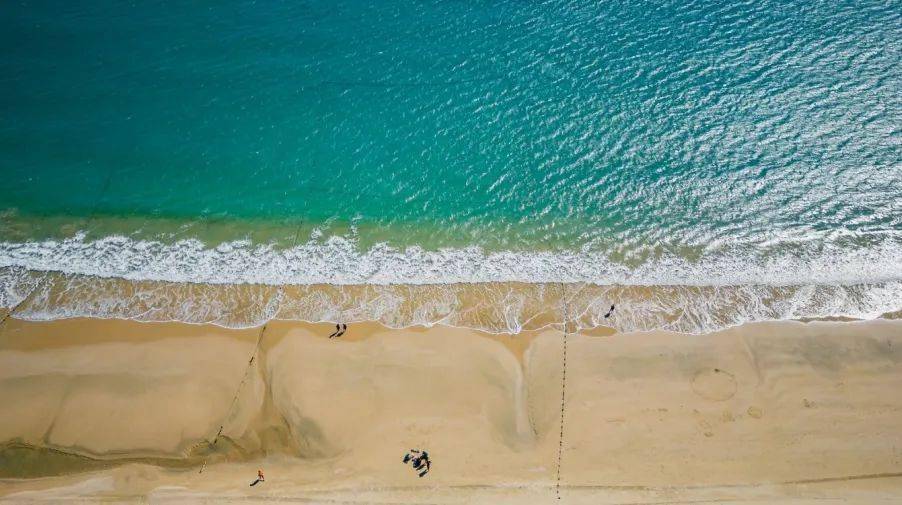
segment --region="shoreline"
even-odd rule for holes
[[[0,501],[28,498],[128,496],[174,500],[255,499],[239,476],[260,464],[267,470],[266,497],[340,495],[349,500],[423,500],[425,489],[445,489],[450,502],[545,499],[553,489],[560,429],[562,334],[558,329],[501,335],[448,327],[389,329],[375,322],[351,324],[343,338],[328,340],[332,325],[278,321],[259,328],[237,330],[207,325],[83,319],[31,323],[12,317],[0,329],[0,400],[6,407],[0,419]],[[633,492],[659,498],[677,489],[694,496],[715,493],[719,500],[769,489],[772,498],[792,487],[814,486],[854,495],[861,476],[873,475],[890,496],[902,497],[902,441],[896,428],[902,421],[902,400],[895,393],[902,385],[902,320],[755,323],[706,335],[687,335],[661,331],[594,336],[567,334],[568,356],[561,486],[576,501]],[[434,472],[421,482],[398,459],[410,447],[427,447],[435,460]],[[92,461],[51,461],[54,450]],[[15,475],[16,461],[28,461],[30,474]],[[99,479],[109,484],[95,488],[85,483]]]
[[[773,286],[761,284],[722,286],[664,285],[632,285],[577,283],[486,282],[437,284],[221,284],[133,280],[0,267],[0,310],[15,308],[15,317],[35,321],[86,318],[214,324],[226,328],[253,328],[274,320],[309,322],[333,321],[350,322],[376,321],[390,328],[443,325],[502,334],[553,328],[565,319],[565,308],[579,331],[605,331],[605,326],[619,332],[667,330],[688,334],[704,334],[752,322],[795,320],[899,319],[902,296],[902,281],[883,284]],[[604,316],[615,303],[617,308],[610,320]]]

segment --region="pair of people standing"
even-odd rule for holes
[[[341,337],[347,330],[347,325],[343,323],[341,324],[336,324],[336,331],[329,335],[330,340],[332,338]]]

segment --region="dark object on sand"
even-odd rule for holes
[[[253,481],[250,485],[251,487],[256,485],[261,482],[265,482],[264,473],[263,475],[262,469],[258,469],[258,475],[257,479]]]
[[[329,335],[330,340],[332,338],[341,337],[347,330],[347,324],[342,323],[340,324],[336,324],[336,331]]]
[[[431,460],[429,459],[428,452],[411,449],[404,457],[402,461],[405,464],[410,463],[415,471],[417,471],[419,477],[425,476],[429,471],[431,467]]]
[[[615,305],[612,304],[609,310],[604,316],[605,318],[609,318],[613,313],[615,309]]]

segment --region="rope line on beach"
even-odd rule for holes
[[[210,447],[215,446],[222,434],[225,423],[231,417],[245,383],[246,383],[261,346],[262,340],[268,324],[264,324],[258,337],[256,344],[247,364],[243,377],[238,386],[225,416],[225,421],[219,426],[217,434],[214,437],[212,442],[209,442]],[[207,459],[205,458],[198,473],[202,473],[206,467]]]
[[[210,444],[211,447],[216,444],[221,436],[224,429],[224,425],[231,416],[239,398],[243,387],[247,380],[260,349],[262,342],[268,323],[265,323],[262,328],[257,340],[253,351],[249,359],[242,379],[238,386],[225,416],[225,421],[220,425],[217,433]],[[278,303],[280,306],[284,295],[284,285],[279,285],[277,295]],[[293,238],[291,247],[295,247],[299,239],[300,229],[300,225],[296,230]],[[207,460],[205,459],[199,472],[202,473],[206,466]],[[277,308],[276,313],[279,313]]]
[[[226,413],[226,421],[231,416],[240,395],[242,389],[247,380],[260,347],[267,326],[265,323],[259,335],[253,352],[249,360],[243,377],[236,390],[229,408]],[[213,442],[214,445],[220,436],[224,427],[224,424],[220,426],[219,431]]]
[[[568,320],[569,314],[566,296],[566,290],[565,285],[561,282],[563,316],[562,357],[562,372],[560,424],[559,445],[557,459],[557,470],[555,491],[557,499],[560,500],[561,469],[562,461],[565,420],[566,382],[567,360]]]
[[[265,323],[262,328],[257,340],[253,351],[250,357],[243,377],[237,388],[225,417],[227,422],[232,413],[240,395],[242,389],[249,376],[252,367],[259,351],[268,323]],[[284,285],[279,285],[277,295],[279,305],[281,305],[281,301],[284,294]],[[224,422],[220,427],[211,445],[215,445],[222,434],[224,427]],[[292,243],[292,248],[296,245],[298,240],[300,229],[300,225],[296,230]],[[200,472],[202,472],[206,465],[206,460],[204,460],[203,466]]]
[[[12,308],[10,309],[8,313],[4,315],[2,319],[0,319],[0,326],[4,325],[5,323],[22,304],[26,301],[27,297],[28,296],[18,303]]]
[[[36,284],[26,295],[25,297],[9,310],[7,314],[3,316],[0,320],[0,326],[3,326],[10,317],[23,305],[28,301],[31,297],[43,284],[47,277],[45,274]]]

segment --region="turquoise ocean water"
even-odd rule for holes
[[[733,301],[767,308],[743,315],[743,320],[839,315],[870,317],[902,309],[902,3],[895,1],[547,1],[331,2],[9,2],[0,11],[0,231],[1,305],[12,306],[26,296],[35,271],[147,281],[218,283],[444,284],[497,281],[581,282],[604,286],[684,286],[761,290]]]

